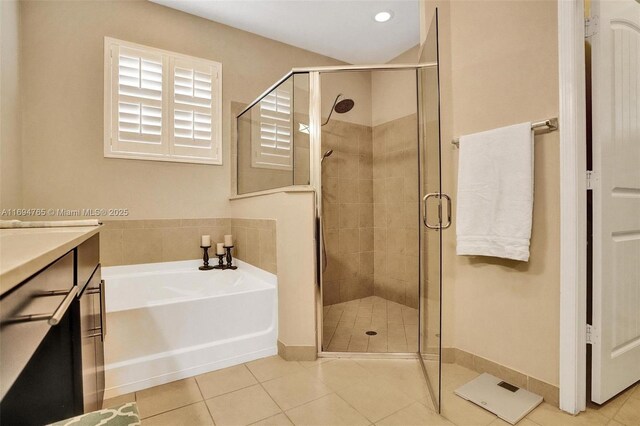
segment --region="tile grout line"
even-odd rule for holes
[[[202,402],[204,402],[206,408],[208,413],[209,413],[210,418],[214,425],[216,424],[212,414],[211,410],[206,402],[205,398],[199,383],[197,379],[197,376],[193,376],[195,381],[202,398]]]
[[[291,421],[282,408],[274,399],[263,385],[263,383],[259,381],[255,375],[248,366],[247,366],[245,362],[243,365],[248,369],[250,373],[258,383],[265,393],[280,410],[280,413],[284,414],[287,418]],[[275,415],[271,416],[265,417],[256,421],[255,423],[277,415],[276,413]],[[281,377],[270,379],[273,380],[280,378]],[[300,365],[300,367],[304,369],[305,368]],[[285,376],[280,376],[283,377]]]
[[[214,370],[210,372],[213,372],[220,371],[240,365],[245,366],[249,372],[254,378],[257,382],[244,386],[240,387],[236,389],[218,394],[209,398],[204,398],[204,394],[203,397],[203,401],[207,401],[222,396],[241,390],[242,390],[260,383],[251,372],[251,371],[244,363],[240,364],[238,364],[234,366],[226,367],[219,370]],[[193,376],[193,378],[196,379],[196,383],[197,381],[197,377],[199,376]],[[205,374],[209,374],[207,373],[202,373]]]
[[[377,422],[375,421],[371,421],[365,414],[361,412],[355,407],[339,395],[337,391],[334,391],[335,394],[346,403],[367,420],[373,425]],[[408,405],[402,407],[393,413],[376,421],[379,421],[383,420],[401,410],[413,405],[413,403],[420,403],[419,401],[412,398],[406,395],[411,401]],[[367,373],[373,377],[381,377],[383,376],[378,376],[373,373],[370,369],[363,365],[358,362],[364,359],[351,359],[359,366],[367,371]],[[348,388],[353,385],[350,385],[343,388],[343,390]]]
[[[608,423],[610,423],[612,419],[613,420],[614,420],[618,422],[619,421],[615,419],[618,414],[623,407],[629,400],[635,389],[635,387],[634,387],[627,397],[622,403],[618,408],[613,414]]]
[[[340,315],[336,324],[336,328],[333,333],[331,337],[327,343],[327,351],[329,347],[334,338],[339,324],[342,317],[344,313],[344,310],[340,312]],[[332,305],[331,305],[332,307],[334,306]],[[323,326],[324,328],[324,323]]]
[[[160,412],[150,416],[145,417],[141,417],[140,420],[147,420],[151,418],[166,414],[175,411],[180,410],[180,409],[194,405],[205,401],[195,401],[197,402],[192,402],[185,405],[168,410]]]
[[[407,408],[414,405],[415,403],[419,404],[434,414],[438,414],[432,410],[430,409],[420,402],[416,400],[412,400],[412,402],[405,406],[382,418],[376,421],[378,422],[382,421],[390,417]],[[439,416],[443,417],[440,415],[439,415]],[[375,423],[377,422],[372,422]]]

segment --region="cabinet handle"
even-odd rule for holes
[[[71,289],[58,307],[48,320],[49,325],[54,326],[58,324],[66,312],[70,305],[73,301],[78,292],[78,287],[74,285]]]
[[[58,290],[46,292],[34,297],[66,295],[64,299],[56,309],[53,314],[33,314],[14,317],[3,321],[3,324],[17,323],[48,320],[49,325],[54,326],[58,324],[72,302],[78,291],[78,287],[74,285],[71,290],[65,291]]]
[[[104,338],[107,332],[106,315],[106,306],[105,281],[101,280],[99,285],[100,293],[100,315],[101,329],[102,339],[104,342]]]

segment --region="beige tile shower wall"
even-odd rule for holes
[[[332,148],[333,154],[324,161],[322,169],[323,197],[323,211],[327,260],[327,268],[323,276],[323,303],[327,305],[373,295],[374,256],[373,211],[373,172],[372,161],[373,157],[371,127],[354,124],[332,119],[322,130],[322,152]]]
[[[264,219],[231,219],[231,232],[234,237],[234,251],[237,258],[267,271],[274,273],[277,271],[276,262],[276,221]]]
[[[417,118],[416,113],[373,127],[373,177],[374,229],[374,294],[381,297],[416,308],[418,307],[419,275],[419,254],[418,223],[419,218],[418,187]]]
[[[276,252],[275,231],[276,225],[274,220],[251,219],[204,218],[199,219],[133,220],[105,221],[101,236],[101,262],[103,266],[109,266],[200,259],[203,253],[200,247],[200,239],[202,235],[210,235],[213,247],[209,252],[212,264],[217,261],[214,252],[216,242],[223,242],[224,234],[232,234],[234,238],[234,256],[261,269],[276,273]]]

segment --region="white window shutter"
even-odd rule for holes
[[[219,104],[215,101],[220,98],[218,79],[219,75],[218,67],[204,61],[190,60],[177,58],[171,60],[171,85],[173,89],[170,102],[170,108],[172,115],[171,125],[170,146],[172,156],[206,158],[219,161],[219,151],[215,143],[220,127],[218,110]]]
[[[275,89],[260,101],[258,111],[259,116],[254,119],[252,141],[253,154],[252,163],[255,167],[291,170],[293,166],[293,121],[291,91],[288,87],[280,87]]]
[[[168,145],[163,139],[163,74],[164,68],[162,55],[123,46],[116,46],[112,49],[113,73],[113,78],[116,83],[112,87],[113,136],[112,145],[114,151],[131,154],[164,155],[168,153]]]
[[[221,63],[200,59],[113,39],[106,37],[105,45],[105,157],[128,158],[151,160],[214,164],[222,164],[221,99]]]

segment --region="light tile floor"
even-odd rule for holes
[[[323,346],[327,352],[372,352],[376,353],[399,352],[417,352],[418,336],[418,310],[375,296],[324,306],[323,328]],[[373,336],[366,335],[367,330],[378,333]]]
[[[350,425],[406,426],[415,425],[508,425],[490,413],[454,395],[452,390],[479,374],[455,364],[443,364],[443,416],[435,413],[417,360],[345,359],[322,359],[312,362],[285,361],[275,356],[144,390],[105,401],[105,408],[133,400],[138,403],[143,425],[191,426],[206,425]],[[635,385],[603,407],[589,407],[586,412],[574,417],[544,403],[520,422],[520,426],[609,425],[640,425],[640,385]]]

